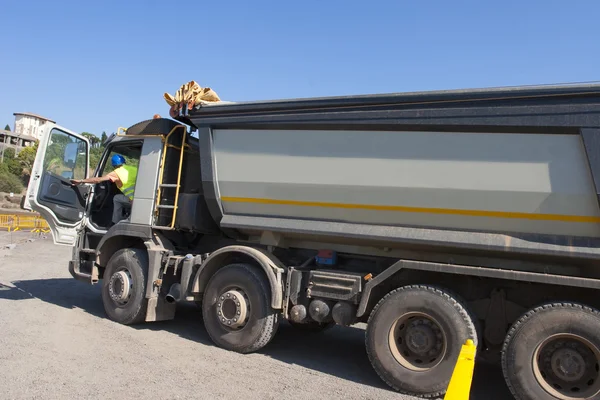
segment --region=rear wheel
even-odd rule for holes
[[[146,284],[148,273],[148,260],[146,252],[140,249],[128,248],[116,251],[108,262],[104,274],[102,286],[102,298],[105,311],[111,320],[124,324],[133,324],[143,322],[145,318],[148,301],[145,297]]]
[[[223,348],[241,353],[248,353],[256,351],[268,344],[274,336],[278,327],[278,313],[270,306],[270,287],[264,272],[256,267],[246,264],[232,264],[217,271],[211,278],[206,288],[202,304],[203,319],[206,330],[214,343]]]
[[[463,344],[470,338],[477,346],[478,338],[474,323],[464,306],[454,297],[441,289],[430,286],[415,285],[399,288],[389,293],[378,303],[371,314],[368,322],[366,340],[367,353],[375,370],[386,383],[399,392],[424,397],[437,397],[445,393],[454,369],[455,364]]]
[[[506,382],[514,396],[517,400],[546,399],[575,400],[600,398],[600,312],[581,305],[569,303],[555,303],[541,306],[529,311],[514,324],[505,339],[502,355],[502,367]]]

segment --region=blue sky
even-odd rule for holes
[[[0,5],[2,32],[0,36],[0,128],[14,124],[13,112],[33,112],[56,120],[60,125],[78,132],[109,133],[121,126],[129,126],[156,113],[168,116],[168,107],[162,98],[164,91],[174,93],[180,85],[191,80],[213,88],[223,100],[235,101],[479,87],[588,81],[600,80],[600,0],[559,1],[400,1],[340,1],[132,1],[23,1],[3,0]]]

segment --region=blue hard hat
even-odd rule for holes
[[[116,154],[112,156],[111,161],[113,167],[115,167],[125,164],[125,158],[119,154]]]

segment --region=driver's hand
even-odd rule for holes
[[[78,185],[82,182],[79,180],[72,179],[70,180],[71,184],[76,185]]]

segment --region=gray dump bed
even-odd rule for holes
[[[600,208],[597,201],[600,184],[600,85],[571,85],[414,93],[225,104],[197,108],[179,119],[199,128],[204,191],[213,216],[222,226],[260,237],[267,234],[275,241],[309,241],[318,238],[345,244],[377,247],[418,246],[585,258],[600,257]]]

